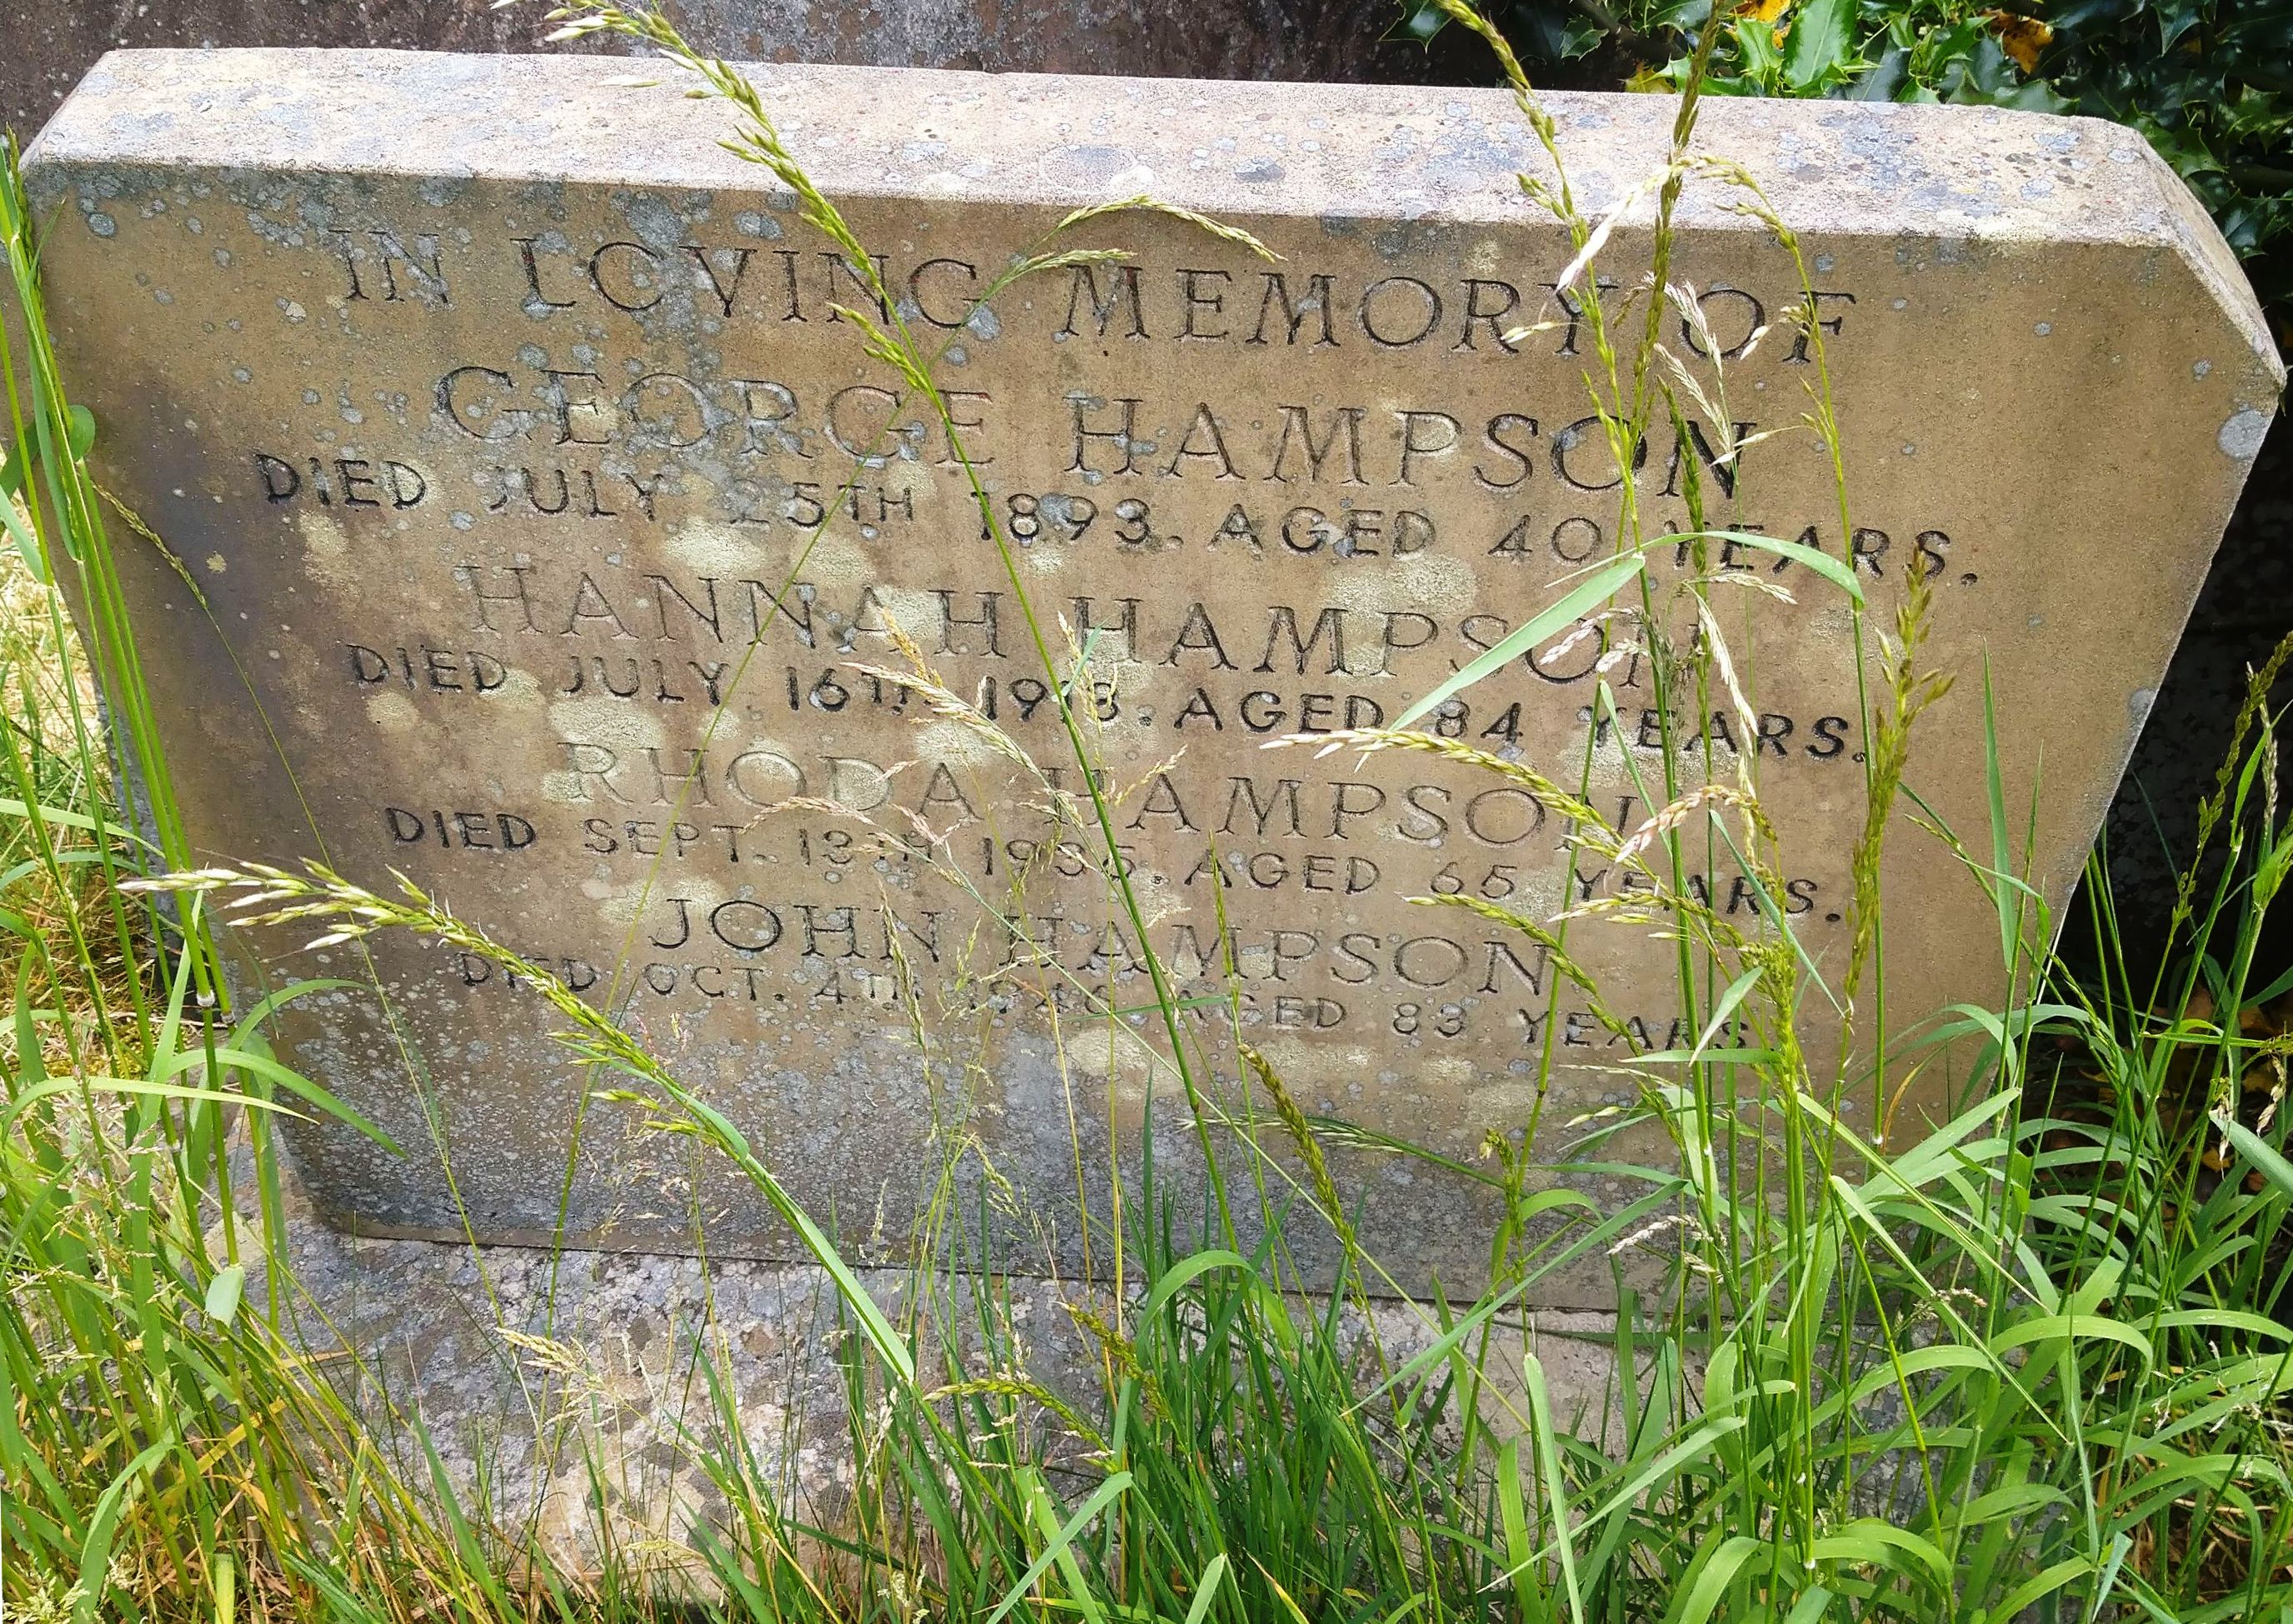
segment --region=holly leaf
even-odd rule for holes
[[[1844,78],[1856,53],[1851,32],[1857,12],[1856,0],[1811,0],[1795,10],[1784,43],[1783,67],[1786,82],[1793,91],[1804,93],[1824,83]]]

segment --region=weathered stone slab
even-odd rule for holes
[[[725,115],[597,62],[256,52],[113,55],[54,118],[31,156],[67,363],[101,421],[106,475],[173,546],[213,613],[148,550],[126,556],[194,832],[220,858],[329,857],[369,882],[394,864],[596,997],[620,987],[644,1033],[755,1135],[798,1193],[854,1239],[904,1236],[953,1140],[975,1133],[1025,1200],[994,1255],[1015,1265],[1082,1263],[1078,1194],[1148,1108],[1146,1068],[1087,1008],[1147,997],[1082,836],[1053,837],[1012,764],[914,691],[851,668],[896,663],[895,619],[949,681],[1074,789],[1024,618],[938,428],[831,308],[865,295],[763,174],[715,148]],[[1217,991],[1221,892],[1245,1027],[1306,1105],[1462,1157],[1530,1114],[1544,1043],[1559,1058],[1546,1130],[1625,1093],[1632,1048],[1675,1043],[1668,944],[1587,922],[1571,939],[1635,1035],[1613,1040],[1525,939],[1405,897],[1460,888],[1548,915],[1604,883],[1571,878],[1559,818],[1517,787],[1430,758],[1263,751],[1268,738],[1387,718],[1522,621],[1616,540],[1620,483],[1586,417],[1587,333],[1549,290],[1568,248],[1512,178],[1544,163],[1503,94],[770,68],[757,76],[801,158],[883,260],[910,322],[946,343],[943,372],[1049,642],[1094,628],[1085,689],[1155,940],[1194,993]],[[2135,135],[2109,125],[1974,110],[1724,102],[1706,107],[1700,141],[1749,166],[1805,243],[1834,368],[1854,504],[1844,532],[1820,446],[1787,433],[1714,468],[1709,438],[1657,436],[1637,489],[1668,526],[1693,469],[1734,525],[1803,540],[1854,566],[1884,625],[1914,564],[1937,589],[1932,662],[1995,682],[2010,796],[2039,796],[2031,878],[2058,905],[2073,881],[2280,390],[2282,373],[2236,267],[2196,204]],[[409,1148],[397,1159],[331,1128],[297,1140],[312,1193],[335,1221],[370,1231],[668,1247],[774,1256],[789,1244],[749,1192],[598,1108],[567,1182],[579,1088],[531,993],[407,940],[375,945],[388,1004],[347,994],[300,1005],[292,1054]],[[1749,756],[1786,840],[1787,896],[1811,954],[1836,973],[1863,776],[1851,647],[1841,599],[1804,566],[1733,549],[1716,561],[1794,596],[1720,591],[1754,722],[1715,701],[1714,765]],[[1798,291],[1788,258],[1722,189],[1690,189],[1674,278],[1699,288],[1712,342],[1666,319],[1676,352],[1722,351],[1731,421],[1782,429],[1804,411],[1809,347],[1775,324]],[[1888,963],[1897,1018],[1997,991],[1997,926],[1949,854],[1908,831],[1892,857]],[[1469,693],[1442,728],[1576,778],[1599,644],[1565,636]],[[1474,1276],[1487,1245],[1471,1195],[1390,1157],[1362,1165],[1365,1237],[1406,1278]],[[1079,237],[1137,256],[1029,281],[974,314],[977,289],[1074,207],[1148,192],[1246,225],[1283,257],[1271,264],[1173,218],[1121,216]],[[1658,98],[1553,97],[1578,193],[1596,214],[1660,163],[1673,109]],[[1980,680],[1931,713],[1912,780],[1970,834],[1985,831]],[[1657,729],[1641,662],[1609,669],[1626,719],[1592,754],[1592,799],[1633,824]],[[1183,1172],[1184,1111],[1163,1083],[1157,1145]],[[361,970],[340,951],[274,961],[273,974]],[[921,819],[974,895],[907,848]],[[1627,276],[1648,244],[1628,222],[1603,264]],[[1597,1301],[1605,1260],[1547,1296]],[[280,767],[240,670],[294,768]],[[1749,913],[1725,873],[1713,905]]]
[[[831,1527],[849,1509],[855,1457],[836,1286],[817,1266],[346,1237],[314,1220],[290,1181],[277,1262],[294,1279],[286,1311],[290,1334],[365,1417],[378,1447],[415,1482],[428,1482],[433,1454],[474,1523],[535,1530],[544,1552],[575,1571],[595,1566],[602,1547],[645,1543],[664,1582],[706,1583],[694,1524],[721,1531],[725,1506],[706,1458],[730,1444],[730,1424],[713,1399],[705,1364],[715,1364],[737,1412],[763,1490],[784,1514]],[[860,1280],[887,1313],[923,1327],[919,1366],[936,1371],[952,1325],[968,1370],[1011,1375],[1015,1349],[1027,1375],[1096,1419],[1106,1414],[1101,1351],[1067,1309],[1111,1317],[1108,1294],[1073,1280],[1006,1278],[994,1280],[996,1340],[980,1338],[973,1279],[934,1280],[935,1299],[918,1313],[910,1271],[863,1270]],[[1621,1450],[1611,1313],[1552,1311],[1527,1314],[1488,1356],[1482,1422],[1508,1435],[1528,1408],[1519,1380],[1522,1350],[1536,1353],[1554,1416],[1579,1433]],[[1438,1339],[1438,1321],[1420,1305],[1392,1301],[1337,1311],[1338,1344],[1368,1370],[1375,1355],[1403,1364]],[[251,1211],[241,1240],[250,1256],[263,1248]]]

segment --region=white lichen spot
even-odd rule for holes
[[[984,766],[1002,759],[995,747],[973,728],[957,720],[936,720],[917,729],[915,735],[916,752],[924,759],[944,762],[952,766]]]
[[[2217,443],[2222,451],[2234,460],[2248,461],[2257,455],[2266,436],[2269,422],[2268,414],[2248,407],[2232,414],[2224,424],[2217,436]]]
[[[872,582],[877,572],[868,558],[850,539],[831,533],[822,534],[813,547],[806,563],[806,576],[825,589],[831,588],[855,589]]]
[[[583,805],[588,800],[585,781],[580,774],[571,769],[546,771],[541,776],[541,792],[545,799],[553,804],[564,805]]]
[[[936,593],[928,589],[878,585],[874,596],[884,620],[896,622],[900,629],[928,652],[936,647],[943,630],[943,604]],[[882,636],[887,628],[877,622],[878,616],[863,616],[870,623],[863,629]]]
[[[1478,587],[1471,566],[1461,559],[1428,551],[1415,554],[1394,563],[1390,579],[1382,590],[1373,594],[1376,607],[1381,610],[1395,603],[1402,603],[1438,613],[1462,613],[1476,606]],[[1370,579],[1365,574],[1359,578],[1367,585]]]
[[[578,741],[608,749],[632,771],[649,771],[644,752],[649,749],[663,749],[667,740],[660,716],[611,694],[559,698],[548,707],[548,719],[559,740]],[[662,759],[674,767],[676,759],[664,750]]]
[[[302,537],[314,569],[321,569],[336,565],[347,558],[350,550],[348,540],[338,523],[329,515],[316,510],[307,510],[297,518],[297,529]]]
[[[584,881],[581,888],[585,895],[598,905],[597,911],[601,919],[614,925],[628,926],[636,918],[637,891],[616,879],[593,878]]]
[[[670,528],[664,547],[672,560],[700,576],[738,579],[758,564],[757,548],[728,525],[694,516]]]
[[[490,702],[498,706],[504,703],[530,704],[540,700],[541,690],[539,678],[531,670],[515,666],[506,667],[502,679],[490,693]]]
[[[408,732],[418,727],[420,719],[413,701],[403,693],[384,692],[370,695],[365,704],[369,721],[385,732],[395,734]]]

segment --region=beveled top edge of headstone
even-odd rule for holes
[[[1049,75],[823,65],[745,64],[797,158],[831,197],[919,197],[1067,207],[1146,193],[1216,215],[1529,223],[1544,216],[1519,194],[1515,175],[1550,167],[1506,90]],[[725,105],[678,95],[675,68],[628,58],[264,48],[110,51],[93,68],[30,146],[25,166],[36,199],[51,201],[66,169],[147,166],[289,175],[377,175],[773,193],[777,183],[717,143],[732,125]],[[2273,377],[2284,374],[2261,311],[2231,251],[2197,199],[2136,131],[2105,121],[1983,107],[1714,98],[1699,112],[1697,150],[1740,161],[1802,239],[1908,236],[2003,246],[2036,241],[2168,248],[2182,259]],[[1544,93],[1581,207],[1597,216],[1665,162],[1677,100],[1658,94]],[[1710,185],[1689,188],[1678,218],[1698,229],[1762,230]],[[1625,224],[1653,213],[1643,195]]]

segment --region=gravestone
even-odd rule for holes
[[[952,1145],[973,1136],[1017,1196],[993,1261],[1074,1269],[1108,1151],[1153,1118],[1172,1190],[1185,1189],[1191,1131],[1174,1079],[1146,1063],[1148,987],[1090,831],[1052,826],[1041,805],[1080,788],[1033,638],[1071,678],[1127,872],[1214,1070],[1234,988],[1242,1027],[1306,1108],[1467,1160],[1535,1109],[1539,1054],[1556,1059],[1540,1154],[1631,1091],[1634,1052],[1693,1042],[1673,1017],[1671,946],[1639,928],[1580,920],[1569,940],[1624,1024],[1606,1029],[1541,948],[1496,921],[1408,897],[1462,892],[1542,918],[1615,889],[1613,875],[1573,865],[1561,817],[1519,784],[1434,755],[1267,748],[1271,740],[1385,721],[1553,600],[1616,544],[1623,482],[1591,417],[1589,324],[1558,282],[1569,244],[1514,182],[1547,165],[1503,93],[774,67],[755,73],[795,152],[871,248],[906,320],[938,348],[952,416],[1017,547],[1006,573],[942,424],[862,344],[867,288],[765,174],[717,148],[729,115],[597,61],[274,52],[111,55],[49,124],[29,161],[66,369],[99,419],[103,476],[173,549],[121,548],[187,820],[216,859],[328,859],[377,887],[394,866],[632,1024],[861,1252],[898,1246]],[[1701,320],[1667,312],[1664,336],[1751,443],[1731,460],[1710,423],[1660,428],[1633,478],[1654,532],[1681,524],[1694,485],[1731,527],[1800,541],[1851,569],[1884,629],[1914,569],[1935,594],[1930,663],[1964,678],[1922,725],[1911,783],[1985,852],[1983,672],[2031,884],[2057,907],[2074,881],[2280,391],[2282,371],[2236,265],[2193,199],[2132,133],[1995,110],[1716,102],[1698,142],[1747,166],[1803,242],[1844,438],[1851,515],[1803,418],[1816,366],[1791,258],[1717,182],[1689,186],[1673,268]],[[305,997],[280,1028],[290,1059],[394,1134],[402,1156],[331,1125],[296,1133],[306,1182],[330,1219],[369,1233],[655,1248],[785,1255],[792,1242],[736,1179],[582,1094],[541,999],[477,959],[389,937],[372,943],[382,989]],[[1785,839],[1781,899],[1826,973],[1840,973],[1865,749],[1844,598],[1805,563],[1738,545],[1713,548],[1714,590],[1742,687],[1673,718],[1728,779],[1746,762]],[[1468,691],[1427,725],[1572,783],[1626,828],[1647,817],[1661,733],[1644,659],[1576,627]],[[1887,965],[1897,1021],[2002,988],[1990,903],[1941,844],[1904,827],[1890,851]],[[1406,1281],[1479,1271],[1488,1214],[1473,1185],[1390,1154],[1349,1163],[1365,1241]],[[1658,97],[1553,97],[1577,195],[1596,216],[1663,163],[1674,104]],[[1147,193],[1247,228],[1277,259],[1166,215],[1094,219],[1068,241],[1133,257],[1062,266],[976,308],[986,282],[1076,207]],[[1043,775],[911,681],[894,629]],[[257,941],[271,976],[365,973],[355,951]],[[1649,256],[1645,202],[1600,262],[1627,282]],[[1724,871],[1700,883],[1715,912],[1749,920],[1751,888]],[[1650,578],[1671,605],[1689,563],[1665,547]],[[1600,1259],[1545,1295],[1599,1301]],[[1600,679],[1621,708],[1584,745]]]

